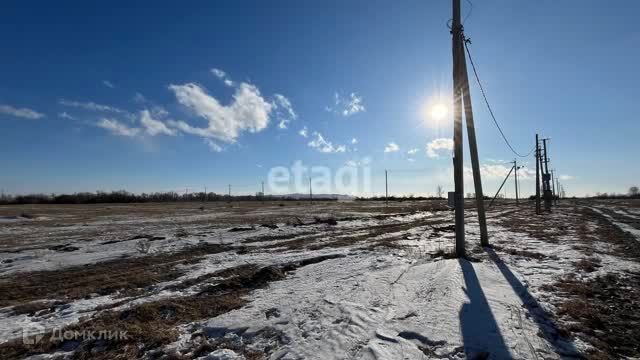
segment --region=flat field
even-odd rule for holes
[[[518,358],[527,359],[640,357],[640,201],[563,200],[549,213],[535,215],[532,202],[500,202],[487,212],[490,247],[480,247],[478,220],[471,202],[466,212],[466,259],[452,257],[455,236],[452,211],[441,201],[389,202],[238,202],[0,206],[0,353],[2,358],[153,359],[395,359],[448,358],[453,359]]]

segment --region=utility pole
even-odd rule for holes
[[[535,151],[536,174],[536,214],[541,214],[540,193],[540,163],[539,159],[540,155],[539,143],[538,134],[536,134]]]
[[[262,192],[262,201],[264,201],[265,195],[264,185],[264,181],[261,182]]]
[[[310,176],[309,178],[309,195],[310,203],[311,205],[313,200],[312,193],[312,180]]]
[[[460,245],[464,247],[464,196],[463,173],[463,154],[462,113],[464,104],[464,114],[466,121],[472,165],[477,210],[480,229],[481,246],[488,246],[488,239],[481,176],[472,105],[465,57],[463,28],[460,19],[460,0],[453,0],[453,16],[452,29],[453,39],[452,44],[453,62],[454,98],[454,165],[456,236],[456,246]],[[465,254],[458,251],[458,257]]]
[[[229,202],[231,202],[231,184],[228,185],[228,190]]]
[[[514,164],[514,167],[512,167],[507,175],[503,181],[501,185],[493,198],[489,204],[488,208],[489,207],[491,207],[493,203],[500,193],[500,192],[508,179],[512,171],[514,170],[515,166]],[[506,196],[505,197],[506,199]]]
[[[547,154],[547,142],[548,138],[543,139],[543,149],[544,153],[543,154],[544,164],[543,185],[544,195],[545,211],[551,211],[552,201],[552,196],[550,180],[551,178],[548,167],[548,162],[549,160]]]
[[[488,237],[486,224],[486,220],[483,191],[481,177],[478,151],[476,137],[473,113],[468,76],[466,64],[466,60],[463,41],[467,41],[463,38],[460,42],[460,51],[462,59],[461,64],[461,72],[463,83],[463,89],[462,91],[464,103],[464,108],[471,159],[476,199],[478,219],[480,228],[481,246],[489,246]]]
[[[551,173],[551,177],[552,195],[553,203],[556,204],[557,204],[557,196],[555,182],[554,171],[552,168]]]
[[[453,11],[451,32],[453,37],[452,42],[453,68],[453,96],[454,132],[453,136],[454,144],[454,156],[453,160],[454,170],[454,190],[456,253],[457,257],[465,257],[465,251],[464,201],[463,166],[462,119],[462,81],[461,76],[463,57],[462,28],[460,10],[460,0],[453,0],[452,7]]]
[[[516,205],[519,205],[518,183],[518,172],[517,159],[514,159],[515,180],[515,189]]]
[[[385,204],[388,204],[388,173],[386,169],[385,170]]]

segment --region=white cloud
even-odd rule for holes
[[[426,149],[427,156],[431,158],[435,158],[439,157],[438,150],[453,150],[453,140],[449,138],[439,138],[434,140],[427,144]]]
[[[394,142],[390,142],[385,146],[384,151],[386,153],[396,152],[400,149],[398,145]]]
[[[372,160],[368,157],[365,157],[360,160],[349,160],[345,162],[345,166],[350,167],[355,167],[366,166],[370,165],[371,161]]]
[[[32,120],[41,118],[45,116],[45,115],[34,110],[27,108],[16,108],[9,105],[0,105],[0,114],[5,114],[13,116]]]
[[[353,144],[357,144],[358,142],[357,138],[352,138],[351,143]]]
[[[415,162],[415,159],[411,158],[406,159],[410,162]]]
[[[75,120],[77,119],[66,112],[60,112],[62,113],[58,113],[58,117],[67,119],[71,120]]]
[[[350,93],[349,97],[343,98],[337,91],[334,95],[334,107],[328,106],[325,107],[325,110],[329,112],[334,112],[346,117],[362,112],[366,110],[363,102],[363,98],[359,96],[354,92]]]
[[[225,106],[220,104],[218,100],[207,93],[205,89],[194,83],[188,83],[183,85],[170,85],[169,89],[173,91],[179,103],[188,108],[198,116],[208,121],[208,127],[204,128],[194,127],[182,121],[168,122],[173,126],[187,133],[220,140],[227,142],[235,142],[242,131],[259,132],[268,126],[273,105],[265,100],[261,95],[259,89],[253,85],[242,82],[236,90],[231,103]]]
[[[216,68],[212,68],[211,71],[213,75],[221,79],[223,79],[226,77],[226,73],[222,70]]]
[[[128,112],[119,108],[106,105],[99,104],[92,102],[84,102],[72,101],[63,99],[59,99],[59,104],[64,106],[71,107],[81,108],[86,110],[106,112],[110,112],[124,114],[128,114]]]
[[[307,138],[308,136],[308,130],[306,126],[302,128],[299,132],[299,133],[302,137]]]
[[[560,175],[559,178],[561,180],[566,181],[575,179],[575,177],[570,175]]]
[[[215,68],[211,68],[211,73],[218,78],[223,81],[223,82],[226,86],[233,87],[235,84],[227,75],[225,71]]]
[[[129,127],[114,119],[102,118],[96,125],[109,131],[113,134],[118,136],[133,137],[137,136],[141,130],[138,128],[133,128]]]
[[[223,148],[219,145],[212,141],[211,139],[205,138],[204,141],[205,143],[209,148],[212,152],[222,152],[223,150]]]
[[[297,118],[297,115],[293,109],[292,105],[289,99],[283,95],[279,94],[274,94],[274,100],[272,103],[273,109],[275,110],[276,116],[279,121],[278,127],[281,129],[287,129],[289,123]]]
[[[115,88],[114,84],[107,80],[103,80],[102,82],[105,86],[113,89],[114,88]]]
[[[343,115],[345,116],[349,116],[360,112],[364,112],[366,110],[362,101],[362,97],[357,96],[355,93],[351,93],[349,99],[347,100],[345,109],[343,111]]]
[[[314,139],[308,143],[308,147],[309,146],[316,149],[321,152],[326,153],[342,153],[346,152],[346,148],[344,145],[340,145],[334,146],[331,142],[326,140],[320,133],[314,131]]]
[[[418,153],[420,149],[414,148],[407,151],[408,156],[409,155],[414,155]]]
[[[146,133],[152,136],[161,134],[173,136],[176,135],[176,130],[168,128],[163,122],[152,118],[150,113],[147,109],[140,112],[140,121],[145,130]]]

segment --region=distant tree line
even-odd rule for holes
[[[591,196],[587,195],[587,197],[598,199],[624,199],[633,198],[637,199],[640,198],[640,192],[638,187],[636,186],[631,186],[626,194],[606,193],[607,192],[603,193],[598,192],[593,196]]]
[[[0,195],[0,204],[86,204],[109,203],[134,203],[157,202],[172,202],[235,201],[254,201],[267,200],[290,201],[308,200],[300,197],[262,195],[262,193],[257,193],[254,195],[236,195],[232,196],[210,192],[209,193],[199,192],[180,194],[173,192],[160,192],[136,194],[122,190],[118,191],[106,192],[100,191],[94,192],[83,192],[71,194],[52,194]],[[337,199],[325,198],[314,198],[313,201],[328,201]]]

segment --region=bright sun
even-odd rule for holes
[[[438,121],[441,120],[447,115],[448,111],[447,106],[442,103],[437,103],[433,105],[432,105],[429,111],[430,115],[433,119]]]

